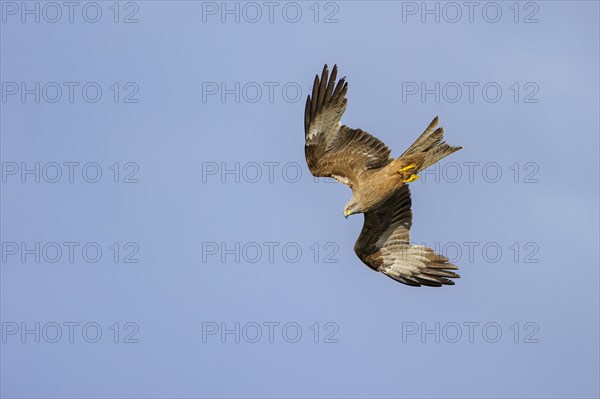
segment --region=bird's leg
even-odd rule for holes
[[[411,164],[399,170],[399,173],[404,172],[408,170],[416,168],[418,166],[415,164]]]
[[[413,174],[406,180],[404,180],[404,183],[409,183],[414,181],[418,179],[419,179],[420,176],[415,174]]]
[[[417,165],[415,164],[411,164],[399,170],[398,173],[404,174],[403,172],[409,171],[409,170],[417,168]],[[408,178],[403,180],[404,183],[409,183],[414,181],[418,179],[420,177],[416,174],[412,174],[411,172],[411,174]]]

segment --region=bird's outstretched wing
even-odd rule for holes
[[[305,112],[305,153],[308,166],[312,174],[317,177],[334,177],[339,181],[351,187],[358,182],[361,173],[367,170],[383,167],[392,161],[389,148],[382,142],[365,131],[358,129],[353,129],[341,124],[341,118],[347,106],[346,94],[348,85],[344,77],[335,84],[337,76],[337,66],[334,67],[330,77],[327,65],[325,65],[321,77],[315,76],[312,94],[307,97]]]
[[[452,285],[455,283],[449,278],[458,278],[459,275],[451,271],[459,268],[448,262],[447,258],[441,255],[435,254],[433,250],[423,245],[410,245],[409,240],[409,232],[412,222],[411,199],[408,185],[404,185],[378,208],[365,213],[365,219],[363,228],[355,245],[355,252],[364,263],[373,269],[381,272],[399,282],[413,286],[425,285],[430,286]]]

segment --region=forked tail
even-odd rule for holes
[[[456,147],[451,146],[444,142],[444,131],[442,127],[436,129],[438,122],[438,117],[436,116],[419,138],[402,154],[401,158],[423,157],[423,161],[418,169],[419,171],[423,170],[449,155],[461,149],[460,145]]]

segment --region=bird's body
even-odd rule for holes
[[[462,147],[451,147],[443,141],[443,128],[436,128],[438,121],[437,116],[418,139],[398,158],[392,158],[390,149],[381,141],[361,129],[353,129],[339,123],[347,105],[347,84],[344,77],[335,85],[337,70],[335,65],[330,79],[326,64],[321,77],[315,76],[312,96],[308,95],[305,112],[305,153],[308,166],[313,175],[319,177],[332,177],[351,188],[353,195],[344,210],[344,216],[359,213],[365,213],[365,223],[355,246],[355,252],[363,262],[374,270],[379,271],[402,283],[415,286],[425,285],[436,286],[454,283],[448,279],[460,277],[451,269],[458,269],[443,256],[435,254],[431,249],[421,245],[411,245],[409,241],[409,231],[412,222],[411,201],[408,184],[418,178],[419,172]]]
[[[363,172],[362,177],[353,188],[353,201],[360,205],[360,212],[363,213],[370,211],[378,207],[405,184],[414,175],[419,171],[416,167],[400,171],[415,164],[412,158],[408,158],[397,158],[386,165],[376,169],[368,169]]]

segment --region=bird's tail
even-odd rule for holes
[[[463,147],[453,147],[444,142],[444,131],[442,127],[436,129],[438,122],[438,117],[436,116],[419,138],[410,146],[400,158],[414,157],[419,155],[423,157],[423,161],[421,165],[419,165],[418,171],[423,170],[449,155],[461,149]]]

